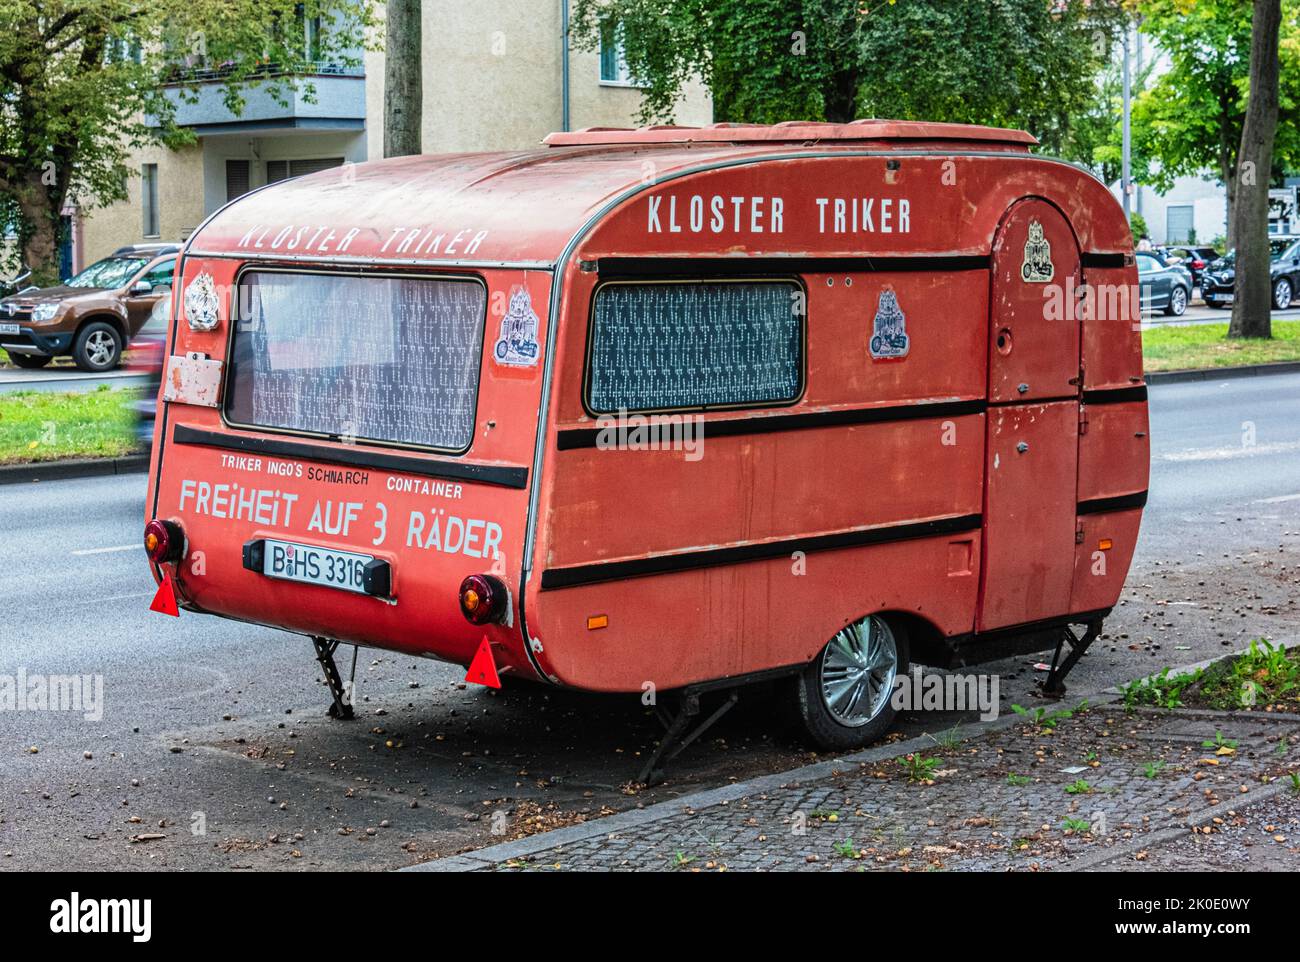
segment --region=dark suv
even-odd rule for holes
[[[120,363],[123,351],[149,317],[159,298],[170,291],[180,244],[145,244],[122,247],[108,257],[93,264],[58,287],[30,288],[0,300],[0,344],[19,368],[43,368],[54,356],[71,355],[80,369],[93,372],[109,371]]]
[[[1269,238],[1271,263],[1270,267],[1273,308],[1281,310],[1291,307],[1300,288],[1300,236],[1274,235]],[[1202,296],[1206,304],[1213,308],[1223,308],[1235,301],[1235,250],[1231,250],[1222,258],[1208,265],[1202,276]]]

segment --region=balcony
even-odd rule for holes
[[[198,71],[190,75],[199,85],[196,103],[182,96],[183,85],[179,82],[164,85],[164,94],[175,107],[175,122],[202,136],[296,130],[363,130],[365,117],[365,77],[362,67],[349,68],[331,64],[319,64],[312,74],[292,79],[269,68],[265,77],[246,81],[241,84],[245,104],[241,113],[235,115],[225,104],[224,74],[219,70]],[[280,103],[267,90],[268,85],[277,86],[285,103]],[[315,89],[310,103],[301,91],[308,83]]]

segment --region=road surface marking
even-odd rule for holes
[[[75,550],[71,552],[72,555],[77,556],[93,555],[118,552],[138,549],[143,551],[143,545],[139,544],[131,544],[127,545]]]
[[[1300,500],[1300,493],[1288,495],[1256,500],[1255,504],[1275,504]]]
[[[1155,460],[1170,462],[1187,462],[1225,460],[1262,455],[1267,455],[1300,451],[1300,441],[1291,441],[1249,446],[1238,446],[1213,449],[1192,449],[1158,455]]]

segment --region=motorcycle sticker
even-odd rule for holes
[[[212,275],[205,271],[196,276],[187,286],[184,296],[184,308],[186,317],[192,329],[196,331],[213,331],[219,322],[219,298]]]
[[[877,312],[874,319],[873,335],[870,341],[870,353],[873,358],[900,358],[908,355],[910,340],[905,328],[905,316],[898,304],[896,293],[891,290],[885,290],[880,293]]]
[[[1051,259],[1051,244],[1046,238],[1040,221],[1034,220],[1030,224],[1024,251],[1024,258],[1022,266],[1022,279],[1027,283],[1050,283],[1054,276],[1054,266]]]
[[[494,355],[499,363],[511,366],[531,367],[537,364],[539,353],[537,337],[539,318],[533,309],[528,291],[521,287],[511,293],[508,311],[502,320],[499,337],[495,344]]]

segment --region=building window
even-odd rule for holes
[[[226,159],[225,164],[227,202],[232,201],[248,192],[250,188],[250,162],[246,159]]]
[[[594,413],[673,410],[781,404],[793,401],[802,393],[803,343],[802,288],[795,281],[607,283],[598,289],[594,301],[588,380],[588,407]]]
[[[1185,244],[1194,242],[1194,205],[1180,205],[1178,206],[1169,206],[1166,211],[1166,231],[1165,244]]]
[[[600,79],[602,83],[620,85],[633,86],[633,81],[625,58],[624,29],[622,25],[606,20],[601,26],[600,55]]]
[[[345,162],[343,157],[285,160],[267,160],[266,165],[266,180],[268,184],[283,180],[342,166]]]
[[[160,237],[160,224],[158,190],[158,173],[157,164],[143,164],[142,169],[142,189],[143,233],[145,237]]]

